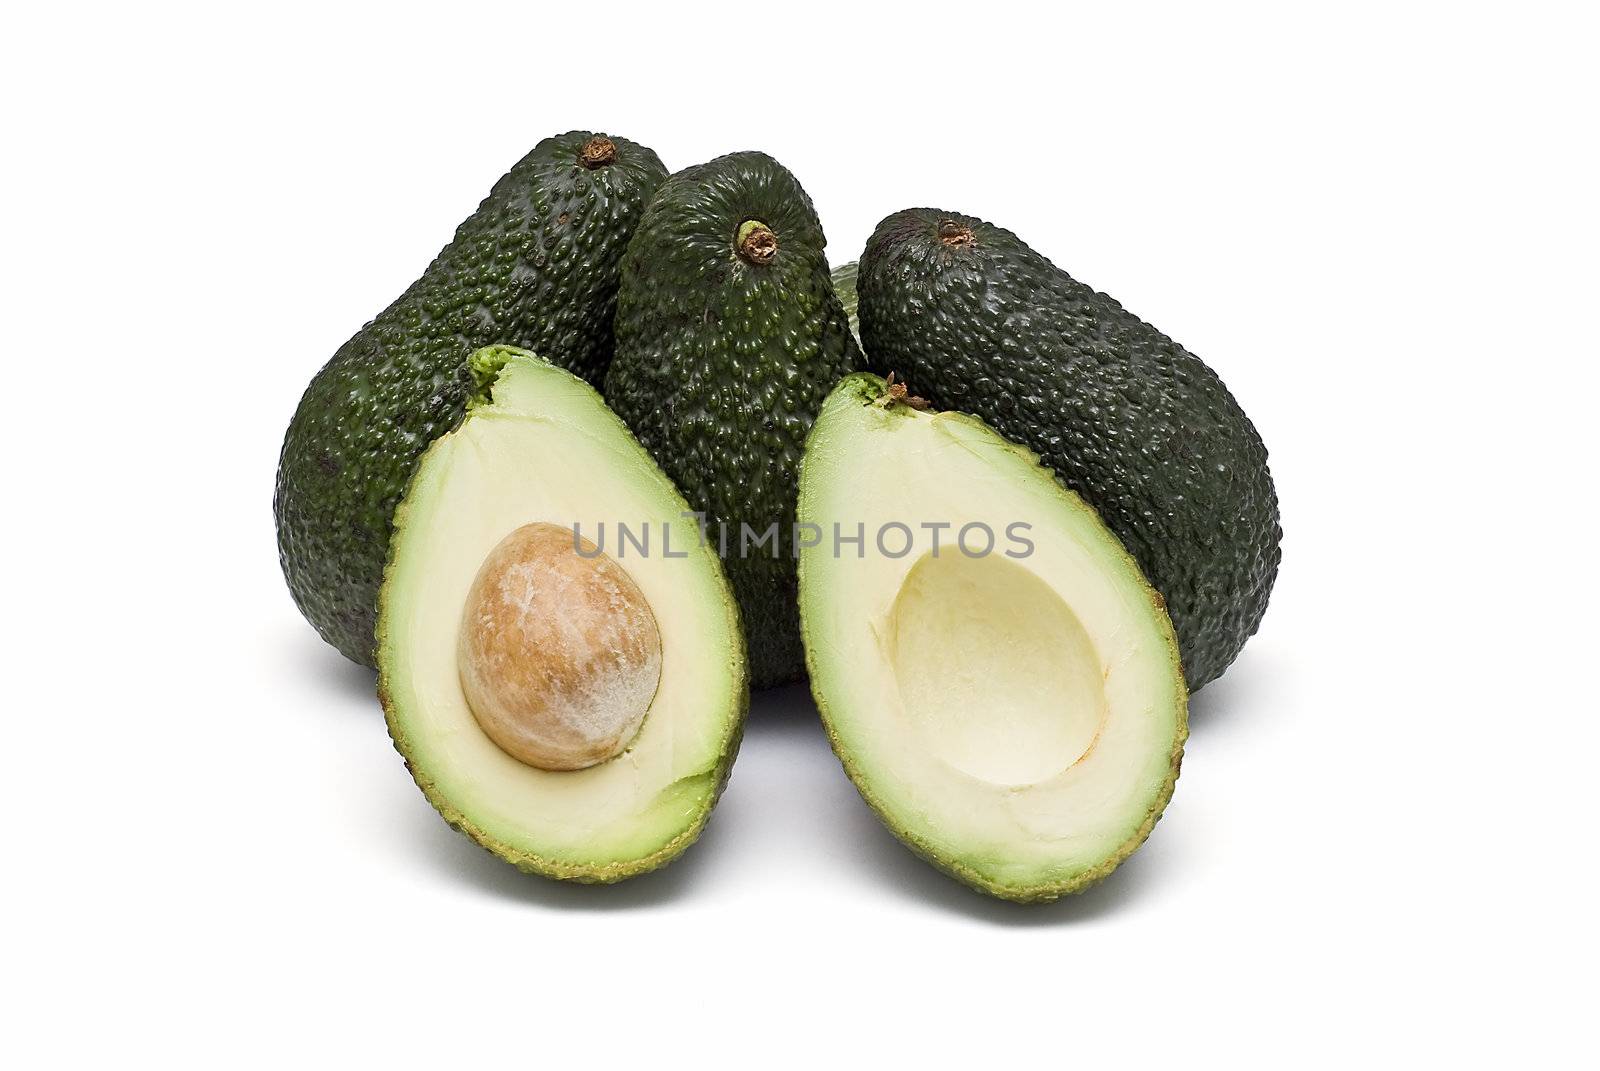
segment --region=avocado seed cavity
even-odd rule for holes
[[[459,679],[466,701],[481,728],[504,752],[530,766],[553,771],[579,770],[620,755],[638,733],[655,695],[661,675],[662,647],[656,619],[638,586],[619,564],[565,526],[534,522],[509,533],[486,557],[465,600],[458,645]]]

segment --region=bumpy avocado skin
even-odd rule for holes
[[[281,565],[298,608],[325,639],[354,661],[372,666],[377,601],[396,507],[424,449],[459,422],[476,385],[466,358],[479,347],[497,342],[526,348],[598,385],[613,353],[611,326],[623,253],[648,200],[668,174],[654,151],[621,138],[609,138],[615,153],[609,162],[591,145],[592,132],[575,131],[543,140],[507,173],[416,282],[337,351],[309,386],[285,435],[274,500]]]
[[[752,682],[757,688],[798,679],[804,672],[791,541],[800,457],[813,420],[832,385],[860,364],[860,353],[829,278],[823,231],[810,199],[791,173],[767,154],[741,151],[683,171],[669,179],[645,213],[625,258],[616,322],[617,355],[606,378],[605,397],[676,483],[693,509],[705,512],[710,540],[729,533],[725,567],[739,605],[748,641]],[[766,262],[753,262],[738,253],[740,226],[755,219],[776,235],[777,251]],[[780,537],[775,559],[769,545],[740,557],[741,523],[759,535],[776,521]]]
[[[1281,533],[1278,504],[1261,437],[1217,375],[1199,359],[1108,297],[1071,278],[1009,231],[961,213],[912,208],[885,218],[868,241],[859,269],[860,326],[870,368],[883,374],[893,371],[939,408],[967,411],[1037,453],[1065,484],[1091,504],[1124,544],[1168,604],[1191,691],[1220,676],[1259,626],[1279,567]]]

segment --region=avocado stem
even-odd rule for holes
[[[616,155],[616,147],[613,141],[603,135],[595,135],[587,140],[579,151],[578,160],[585,168],[593,170],[614,162]]]
[[[940,222],[937,230],[940,241],[947,246],[955,248],[971,244],[975,239],[975,235],[971,228],[954,220],[947,219]]]
[[[904,382],[897,381],[895,373],[890,372],[883,392],[873,403],[888,410],[897,404],[902,404],[916,411],[922,411],[930,408],[930,404],[926,399],[910,394]]]
[[[473,352],[468,359],[468,367],[472,382],[472,389],[468,399],[468,409],[491,403],[493,387],[501,371],[512,357],[522,351],[507,346],[488,346]]]
[[[751,263],[759,265],[769,263],[777,253],[779,246],[777,235],[763,222],[756,220],[748,220],[741,224],[736,235],[736,249],[740,257]]]

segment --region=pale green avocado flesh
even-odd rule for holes
[[[829,397],[809,438],[802,468],[798,518],[800,609],[811,685],[833,746],[857,788],[894,834],[933,864],[992,896],[1021,901],[1053,900],[1105,877],[1146,838],[1172,793],[1187,732],[1187,698],[1173,630],[1158,595],[1091,509],[1057,483],[1032,454],[963,414],[926,412],[888,399],[885,382],[872,375],[847,377]]]
[[[474,365],[493,393],[471,408],[462,425],[427,448],[400,508],[380,600],[378,639],[379,683],[391,736],[428,799],[452,825],[521,869],[571,881],[611,882],[656,868],[682,852],[697,836],[727,778],[741,734],[748,693],[743,639],[734,602],[712,549],[698,545],[696,525],[679,493],[592,388],[571,374],[522,351],[498,348],[475,354]],[[653,612],[661,638],[660,682],[638,734],[621,754],[581,771],[550,771],[525,764],[500,749],[480,728],[460,684],[457,643],[466,597],[485,558],[508,533],[537,522],[573,527],[592,543],[604,524],[602,549],[629,573]],[[615,539],[617,523],[651,534],[648,554]],[[660,540],[670,530],[670,555]]]

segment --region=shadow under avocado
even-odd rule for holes
[[[1191,695],[1189,702],[1189,724],[1191,737],[1204,736],[1216,732],[1224,732],[1249,720],[1264,716],[1263,708],[1271,704],[1269,693],[1273,680],[1277,677],[1270,656],[1265,652],[1247,651],[1222,676]]]
[[[375,670],[348,660],[308,629],[297,629],[298,640],[290,645],[286,660],[292,665],[296,674],[314,681],[318,687],[342,699],[368,700],[377,709],[377,674]]]

